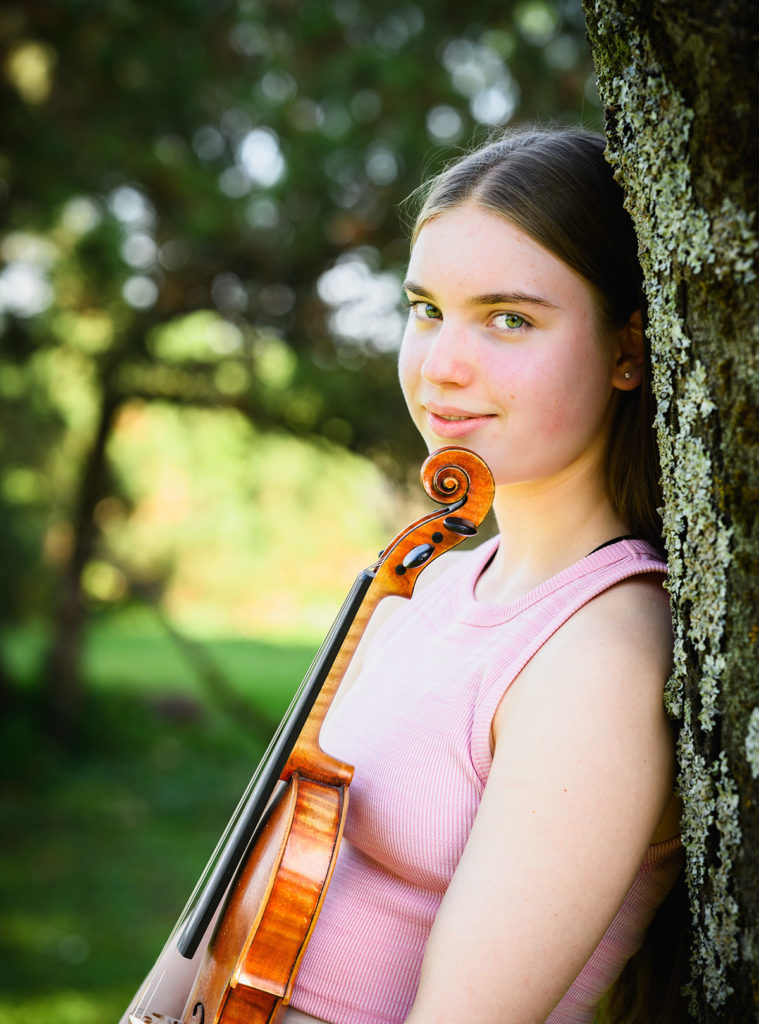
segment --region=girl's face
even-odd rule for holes
[[[430,451],[450,443],[475,450],[489,464],[498,485],[546,481],[590,462],[602,466],[612,398],[616,356],[613,339],[600,336],[591,287],[575,272],[506,219],[469,202],[433,217],[421,230],[412,251],[405,288],[411,308],[400,351],[400,378],[408,408]]]

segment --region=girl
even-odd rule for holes
[[[656,510],[659,502],[641,282],[634,233],[596,135],[570,130],[510,134],[459,161],[430,184],[416,222],[405,289],[410,310],[400,353],[400,379],[409,410],[429,449],[456,442],[479,453],[494,472],[499,536],[471,552],[443,557],[411,602],[384,602],[363,642],[321,736],[324,749],[356,766],[345,838],[325,904],[303,961],[285,1021],[342,1024],[513,1024],[591,1022],[603,994],[619,976],[680,870],[679,811],[673,792],[673,740],[661,699],[671,659],[671,626]]]

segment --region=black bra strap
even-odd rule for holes
[[[589,554],[590,555],[608,546],[624,540],[633,540],[638,539],[631,535],[622,535],[608,540],[592,550]]]

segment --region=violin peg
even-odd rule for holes
[[[448,516],[443,521],[443,525],[450,531],[463,536],[473,536],[477,534],[478,530],[476,525],[469,520],[462,517],[452,516]]]

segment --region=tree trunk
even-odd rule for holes
[[[759,1021],[759,673],[757,669],[759,542],[755,521],[759,486],[759,303],[756,286],[757,237],[754,214],[759,196],[759,156],[753,106],[759,93],[757,70],[757,6],[754,0],[652,0],[585,0],[586,20],[607,119],[608,157],[623,187],[637,229],[646,282],[665,501],[664,520],[670,567],[669,585],[675,617],[675,668],[666,696],[680,722],[679,781],[685,805],[683,828],[694,933],[691,958],[692,1013],[699,1021]]]
[[[83,697],[81,678],[81,652],[87,611],[82,599],[81,581],[83,572],[92,555],[95,538],[94,514],[97,503],[103,495],[107,470],[106,447],[120,400],[104,385],[98,423],[81,480],[74,522],[74,546],[62,578],[60,599],[54,624],[54,632],[50,652],[46,662],[43,686],[46,713],[51,731],[62,738],[67,736],[78,715]]]

